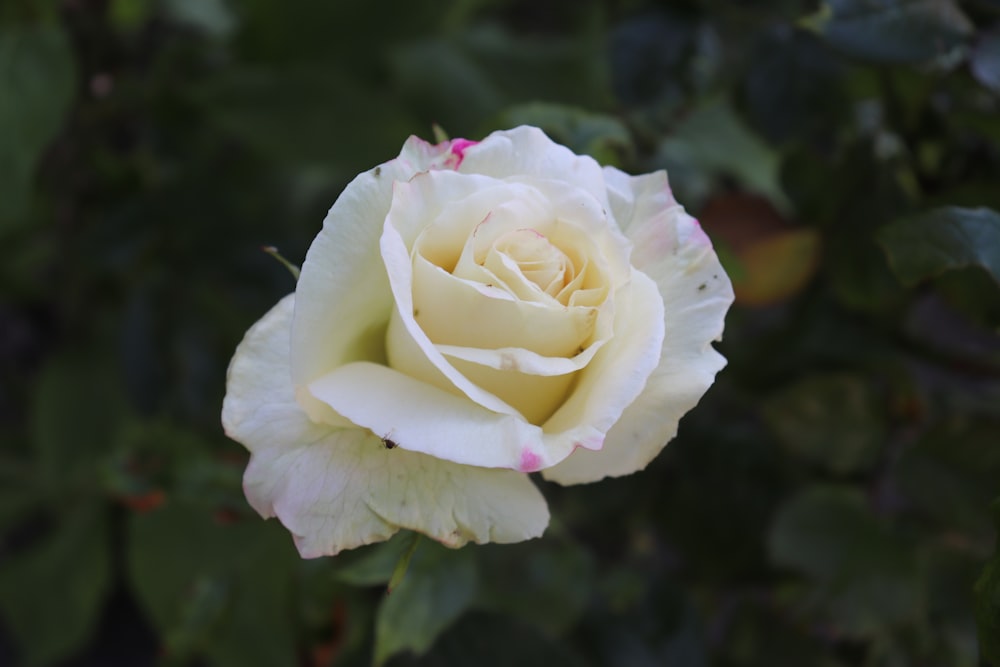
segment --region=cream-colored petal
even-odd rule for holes
[[[222,422],[226,434],[253,452],[284,442],[317,439],[329,431],[328,427],[312,422],[297,403],[291,383],[289,334],[295,300],[295,294],[285,297],[250,328],[239,345],[228,367],[226,393],[223,401]],[[272,395],[264,395],[271,387],[278,390]]]
[[[539,427],[529,424],[518,414],[503,414],[486,409],[462,396],[455,395],[382,365],[359,362],[340,367],[310,384],[312,394],[355,423],[397,443],[400,448],[423,453],[462,464],[485,467],[519,469],[523,449],[539,450],[543,448],[543,433]],[[541,452],[537,452],[547,466],[554,462]]]
[[[546,433],[555,433],[567,430],[581,424],[587,424],[602,434],[606,433],[619,418],[627,406],[641,393],[650,374],[659,364],[664,332],[663,304],[655,284],[642,273],[634,272],[631,283],[620,288],[615,296],[614,336],[599,350],[590,364],[579,374],[577,383],[569,398],[543,426]]]
[[[509,408],[504,414],[489,410],[443,388],[382,365],[359,362],[346,365],[311,383],[309,387],[311,394],[354,423],[396,443],[401,448],[468,465],[533,472],[563,461],[576,447],[598,448],[605,434],[590,423],[573,424],[557,432],[550,432],[530,423],[516,410]]]
[[[620,229],[628,235],[628,229],[634,225],[650,219],[658,215],[680,207],[673,195],[666,172],[662,170],[637,176],[629,175],[614,167],[604,167],[603,172],[608,191],[608,199],[612,216]]]
[[[486,250],[497,236],[516,229],[540,226],[550,223],[553,218],[552,208],[546,197],[530,183],[508,182],[477,175],[464,175],[451,172],[429,172],[415,176],[409,183],[397,186],[390,218],[406,245],[438,266],[461,276],[462,267],[456,265],[467,244],[472,243],[479,263]]]
[[[407,182],[396,184],[388,222],[394,226],[408,248],[412,248],[419,237],[427,255],[433,257],[442,254],[451,255],[452,264],[466,239],[491,211],[510,204],[518,207],[522,215],[532,215],[536,203],[544,207],[544,203],[530,186],[508,184],[500,180],[476,174],[460,174],[448,171],[431,171],[418,174]],[[439,261],[443,265],[450,260]]]
[[[599,340],[573,357],[548,357],[520,348],[481,349],[470,347],[438,345],[437,349],[448,358],[466,361],[498,370],[505,371],[509,370],[544,377],[571,374],[587,366],[590,361],[606,340]]]
[[[295,384],[301,386],[342,363],[354,360],[384,360],[384,350],[381,342],[392,304],[392,297],[379,255],[379,240],[391,203],[394,183],[409,181],[416,174],[430,169],[447,168],[452,164],[453,148],[450,141],[435,145],[411,136],[404,145],[398,157],[359,175],[345,188],[326,216],[323,227],[308,250],[296,289],[298,297],[293,326],[292,368]]]
[[[413,300],[414,318],[429,340],[436,344],[472,347],[483,349],[522,348],[547,357],[573,357],[580,347],[588,345],[594,333],[600,309],[591,307],[569,307],[516,300],[506,292],[488,284],[457,278],[419,256],[413,260]]]
[[[554,297],[546,293],[535,283],[526,276],[516,259],[492,246],[488,251],[484,259],[483,265],[491,274],[496,276],[513,294],[520,303],[539,303],[551,307],[557,307],[561,305]]]
[[[485,542],[511,543],[541,536],[550,518],[544,498],[525,473],[464,466],[398,448],[387,449],[379,438],[359,429],[334,430],[322,440],[285,449],[272,447],[254,455],[244,477],[247,495],[256,499],[255,505],[278,517],[292,534],[302,557],[308,558],[335,554],[342,550],[386,539],[402,528],[414,530],[452,547]]]
[[[629,279],[631,267],[629,257],[632,246],[609,215],[609,204],[603,199],[599,199],[585,189],[558,180],[546,179],[536,179],[529,181],[546,199],[552,208],[554,221],[551,225],[538,229],[553,243],[568,252],[575,246],[582,256],[596,262],[612,287],[616,287]]]
[[[413,288],[413,267],[409,252],[395,226],[387,221],[380,242],[383,265],[387,273],[395,304],[392,316],[393,324],[385,340],[389,359],[395,367],[407,366],[406,372],[413,374],[426,367],[428,362],[434,369],[430,375],[421,372],[418,376],[438,384],[435,380],[442,375],[459,392],[474,403],[489,410],[504,414],[516,414],[516,410],[495,396],[477,386],[455,369],[435,347],[414,317]],[[401,324],[405,332],[393,328]],[[330,401],[323,400],[333,407],[337,409]]]
[[[542,425],[565,400],[568,392],[575,379],[575,373],[538,375],[526,373],[511,369],[497,369],[490,366],[453,358],[451,362],[462,374],[477,385],[489,391],[513,407],[531,424]]]
[[[393,183],[409,179],[435,157],[435,148],[412,139],[404,146],[403,156],[359,175],[348,185],[327,214],[322,229],[309,248],[296,288],[297,302],[292,334],[292,368],[294,383],[300,387],[343,363],[361,359],[378,361],[384,359],[383,338],[393,301],[380,256],[379,240],[391,202]]]
[[[557,466],[545,471],[545,478],[563,484],[585,483],[611,476],[625,475],[643,469],[676,433],[680,418],[695,406],[725,364],[725,359],[712,348],[711,341],[721,339],[725,315],[733,299],[732,287],[708,239],[695,221],[678,207],[666,187],[666,178],[655,174],[635,179],[634,200],[621,210],[637,212],[634,219],[625,219],[627,234],[636,246],[635,265],[656,282],[664,303],[665,325],[661,362],[649,379],[643,392],[626,410],[609,432],[602,451],[578,451]]]
[[[483,263],[489,250],[507,234],[528,230],[537,232],[574,260],[577,270],[588,260],[596,268],[590,279],[601,281],[613,287],[627,282],[630,274],[629,256],[631,244],[607,213],[608,208],[587,190],[575,184],[549,178],[527,178],[515,176],[503,182],[510,190],[510,203],[481,209],[478,222],[454,271],[460,277],[474,277],[466,274],[470,267]],[[452,174],[447,177],[453,179],[462,177]]]
[[[247,447],[253,453],[243,481],[249,503],[264,517],[277,516],[293,535],[303,557],[329,556],[342,550],[386,539],[402,528],[416,530],[453,547],[470,542],[516,542],[541,535],[550,517],[543,497],[525,474],[464,466],[398,448],[387,449],[380,438],[361,428],[333,428],[312,422],[295,401],[288,353],[294,296],[286,297],[249,330],[230,363],[222,419],[227,434]]]
[[[521,126],[508,130],[494,132],[481,141],[464,149],[462,162],[457,167],[458,172],[481,174],[498,178],[517,177],[558,179],[584,189],[604,205],[607,201],[605,184],[601,168],[592,157],[577,155],[564,146],[555,143],[536,127]]]
[[[413,168],[413,173],[430,169],[449,169],[454,161],[451,142],[444,142],[433,144],[417,136],[410,136],[405,143],[398,158],[408,162]]]

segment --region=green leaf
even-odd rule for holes
[[[408,570],[412,558],[420,543],[420,533],[414,533],[408,538],[406,548],[397,563],[394,567],[387,586],[387,593],[391,594],[401,583],[404,579]]]
[[[788,202],[779,182],[779,155],[744,124],[727,102],[717,99],[704,101],[692,110],[660,145],[657,152],[656,162],[668,170],[673,188],[685,193],[685,206],[695,207],[714,189],[714,179],[725,176],[734,177],[748,190],[763,195],[780,208],[787,208]]]
[[[286,0],[278,4],[267,0],[244,0],[227,4],[238,12],[240,29],[235,36],[236,47],[241,61],[267,62],[281,66],[303,62],[346,63],[363,78],[373,78],[383,75],[384,55],[392,45],[438,30],[449,20],[448,13],[457,3],[453,0],[409,0],[404,3],[394,3],[389,14],[383,5],[360,2],[329,2],[317,3],[312,0]]]
[[[807,489],[787,503],[776,516],[768,538],[769,551],[774,564],[796,570],[812,580],[813,588],[806,591],[806,603],[818,606],[815,612],[849,637],[868,638],[886,635],[892,628],[921,621],[925,612],[925,586],[912,548],[872,515],[861,493],[851,488],[819,486]]]
[[[162,5],[168,17],[180,23],[189,25],[215,37],[227,37],[235,27],[235,19],[224,0],[161,0]]]
[[[46,497],[46,490],[38,483],[36,466],[12,452],[4,452],[0,457],[0,536],[9,528],[16,524]]]
[[[75,78],[73,57],[68,40],[57,25],[35,26],[10,25],[0,28],[0,126],[3,130],[0,134],[0,235],[22,222],[28,212],[34,175],[43,153],[62,127],[73,98]]]
[[[629,107],[665,105],[683,98],[685,83],[685,58],[698,44],[698,24],[690,17],[678,12],[656,11],[637,14],[618,23],[611,32],[608,49],[608,55],[615,92],[620,101]]]
[[[501,113],[495,125],[499,127],[513,127],[521,125],[532,125],[543,129],[553,140],[566,146],[578,154],[588,154],[604,165],[621,165],[623,157],[631,153],[633,148],[628,128],[617,118],[604,114],[590,112],[571,106],[535,102],[511,107]]]
[[[45,496],[44,491],[27,483],[9,482],[5,481],[0,488],[0,533],[15,524],[31,511],[31,509],[41,503]]]
[[[969,209],[954,207],[944,207],[915,217],[897,221],[880,230],[878,238],[887,253],[890,265],[902,283],[909,286],[947,271],[972,267],[984,269],[996,283],[1000,285],[1000,213],[984,208]]]
[[[828,649],[820,638],[796,631],[797,619],[781,613],[770,600],[743,599],[736,603],[727,624],[726,635],[719,643],[720,650],[728,660],[718,663],[743,667],[754,667],[768,665],[793,665],[797,667],[848,667],[845,663],[837,661],[828,654]]]
[[[662,665],[682,665],[686,667],[707,667],[708,661],[701,616],[680,586],[651,567],[636,568],[637,563],[630,563],[631,575],[639,580],[637,591],[627,591],[623,597],[621,587],[632,589],[636,584],[624,581],[628,575],[621,570],[602,583],[603,594],[613,597],[609,602],[611,613],[599,618],[586,617],[583,633],[576,635],[584,640],[588,657],[594,657],[593,665],[628,665],[632,667],[656,667]]]
[[[349,551],[339,555],[333,562],[336,579],[344,583],[357,586],[366,586],[383,585],[388,583],[396,566],[411,545],[410,541],[414,534],[408,531],[400,531],[387,541]]]
[[[980,83],[995,92],[1000,94],[1000,29],[996,29],[980,34],[970,60],[970,68],[973,75]]]
[[[885,425],[881,417],[877,399],[867,378],[857,375],[837,374],[811,376],[784,389],[764,401],[762,412],[765,420],[785,448],[797,456],[837,473],[843,474],[871,468],[878,457],[885,434]]]
[[[981,543],[991,537],[992,527],[987,509],[990,501],[997,492],[997,481],[1000,477],[1000,448],[996,447],[997,437],[996,427],[992,422],[970,419],[966,416],[953,418],[930,428],[918,441],[904,451],[893,471],[894,482],[911,507],[922,512],[943,529],[961,531],[967,538],[975,538]]]
[[[909,209],[910,203],[891,170],[886,168],[885,163],[877,159],[868,141],[852,140],[843,158],[843,167],[838,170],[835,188],[826,187],[827,177],[812,167],[815,157],[803,152],[787,165],[789,180],[799,180],[799,187],[809,191],[809,218],[819,220],[824,228],[824,275],[828,278],[839,301],[850,309],[885,316],[906,296],[885,260],[884,254],[875,241],[874,234],[884,223],[897,217]]]
[[[395,156],[406,137],[423,129],[408,113],[406,109],[386,93],[333,67],[313,65],[295,65],[279,70],[267,67],[232,69],[195,89],[195,96],[206,108],[211,121],[265,156],[293,164],[320,165],[347,178],[353,177],[357,172]]]
[[[180,660],[201,656],[220,666],[291,666],[297,664],[294,643],[292,605],[293,568],[297,560],[283,529],[274,523],[227,521],[214,517],[209,509],[169,502],[159,510],[131,517],[127,558],[131,587],[166,642],[168,653]]]
[[[591,555],[573,542],[550,539],[510,545],[488,546],[482,549],[482,567],[491,574],[483,580],[475,603],[477,607],[513,616],[527,622],[552,636],[557,636],[567,630],[583,613],[594,591],[595,569]]]
[[[108,16],[115,27],[124,32],[134,33],[149,20],[153,12],[154,6],[153,2],[137,2],[133,0],[111,0],[108,9]]]
[[[470,136],[477,131],[499,129],[494,125],[483,127],[501,109],[531,100],[606,109],[612,99],[601,49],[596,48],[600,37],[585,30],[575,36],[522,34],[489,24],[457,31],[454,36],[427,38],[409,41],[392,50],[390,60],[394,77],[410,106],[447,129],[452,136]]]
[[[592,663],[585,661],[566,648],[566,642],[559,643],[539,632],[537,626],[522,619],[505,615],[472,612],[462,617],[458,622],[442,635],[429,652],[414,662],[422,667],[508,667],[514,665],[518,667],[581,667]],[[392,664],[408,665],[413,663],[402,660],[394,660]]]
[[[957,667],[976,667],[980,665],[975,610],[975,584],[982,571],[983,565],[981,555],[959,543],[943,541],[923,545],[927,565],[930,614],[934,621],[933,643],[942,656],[936,663]]]
[[[100,354],[85,358],[79,354],[62,354],[52,358],[42,370],[37,381],[31,415],[31,424],[40,472],[48,483],[53,484],[79,479],[86,484],[93,484],[93,472],[112,449],[124,410],[124,401],[118,379],[114,374],[114,365]]]
[[[844,69],[835,53],[815,35],[802,31],[789,32],[775,31],[774,35],[767,35],[750,58],[743,93],[749,120],[774,144],[801,137],[824,143],[832,141],[838,124],[846,111],[847,103],[843,88]]]
[[[986,565],[974,588],[976,597],[976,616],[982,656],[993,664],[1000,664],[1000,540],[992,558]],[[994,519],[998,532],[1000,532],[1000,497],[992,505]]]
[[[456,620],[472,604],[478,584],[478,574],[472,549],[451,550],[430,541],[424,541],[412,560],[409,572],[403,582],[384,599],[377,612],[375,622],[375,664],[380,665],[396,653],[407,650],[420,655],[429,649],[440,634]]]
[[[101,504],[93,503],[76,509],[68,508],[51,534],[44,537],[38,545],[27,548],[6,560],[0,568],[0,608],[5,618],[6,626],[17,641],[25,667],[52,663],[69,656],[83,647],[97,626],[103,603],[111,584],[111,559],[108,528]]]
[[[768,540],[769,551],[774,564],[792,569],[818,579],[831,580],[837,576],[850,556],[849,549],[879,534],[879,527],[868,513],[863,497],[857,492],[848,488],[832,487],[818,487],[804,491],[786,504],[775,519]]]
[[[973,31],[973,25],[953,0],[828,0],[826,5],[832,11],[826,21],[821,17],[818,22],[821,34],[834,46],[855,57],[886,63],[922,63],[938,60],[944,62],[953,57],[956,48],[965,44]]]

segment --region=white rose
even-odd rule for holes
[[[336,201],[307,254],[296,289],[250,329],[231,361],[222,418],[227,434],[253,452],[244,480],[248,501],[264,517],[277,516],[293,535],[303,557],[316,557],[388,538],[401,528],[416,530],[453,547],[473,542],[514,542],[541,535],[549,519],[545,500],[526,474],[535,471],[560,484],[589,482],[642,470],[675,434],[680,417],[697,403],[725,362],[709,343],[720,338],[733,290],[705,234],[674,200],[664,172],[633,177],[555,144],[537,128],[521,127],[474,142],[460,139],[433,145],[412,137],[397,158],[358,176]]]

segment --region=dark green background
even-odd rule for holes
[[[667,4],[629,0],[413,0],[402,2],[235,0],[2,0],[0,24],[0,665],[368,665],[581,665],[971,667],[1000,659],[1000,567],[990,506],[1000,484],[1000,1],[834,0],[828,2],[697,0]],[[631,477],[566,489],[540,482],[554,515],[541,541],[449,551],[423,540],[403,584],[388,598],[383,587],[408,536],[331,559],[301,561],[284,529],[250,512],[239,484],[247,453],[222,435],[219,419],[226,365],[243,332],[295,283],[260,247],[272,244],[298,264],[332,202],[352,175],[394,156],[409,133],[431,138],[434,122],[456,138],[530,122],[579,152],[636,173],[667,167],[677,198],[703,221],[738,288],[721,349],[730,363],[672,443],[648,469]]]

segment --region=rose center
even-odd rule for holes
[[[574,264],[562,250],[550,242],[546,236],[532,229],[518,229],[505,234],[496,240],[485,259],[484,266],[492,271],[499,277],[507,282],[509,278],[521,278],[552,297],[556,297],[575,276]]]

